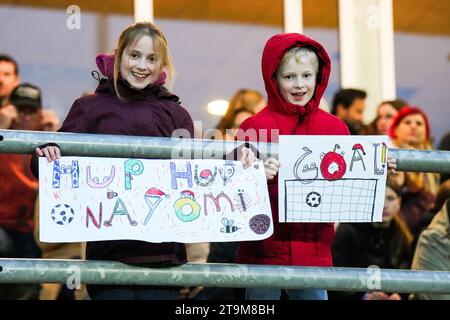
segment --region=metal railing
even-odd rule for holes
[[[66,284],[76,282],[87,284],[178,286],[196,286],[244,288],[248,287],[298,289],[309,288],[322,288],[327,290],[348,291],[376,291],[414,293],[450,293],[450,272],[398,270],[371,268],[341,268],[283,266],[267,265],[233,264],[194,264],[190,263],[179,266],[163,268],[139,267],[111,261],[57,260],[26,259],[0,259],[0,283],[61,283]]]
[[[450,272],[398,270],[371,268],[337,268],[228,264],[187,264],[180,266],[164,268],[148,268],[128,265],[110,261],[57,260],[29,259],[0,259],[0,283],[66,283],[75,277],[83,284],[117,284],[191,286],[224,287],[298,288],[322,288],[327,290],[350,291],[377,291],[415,293],[450,293]],[[70,156],[130,157],[165,159],[174,157],[191,158],[221,158],[244,142],[197,139],[186,139],[89,134],[59,133],[7,130],[0,130],[0,153],[32,153],[35,147],[50,142],[57,143],[61,148],[63,155]],[[399,171],[450,173],[450,152],[443,151],[388,149],[396,160]],[[278,157],[278,143],[251,143],[259,150],[274,157]]]
[[[129,158],[127,157],[160,159],[177,158],[212,158],[221,159],[227,154],[239,146],[243,145],[243,141],[233,141],[198,139],[187,139],[117,135],[41,132],[35,131],[0,130],[0,153],[20,153],[31,154],[37,146],[50,142],[58,143],[64,156],[83,156]],[[397,160],[397,167],[399,171],[449,173],[450,173],[450,151],[441,151],[398,149],[389,149],[389,153]],[[274,157],[278,158],[278,143],[251,143],[264,154],[269,154]]]

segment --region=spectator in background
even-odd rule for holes
[[[389,130],[392,123],[399,110],[403,107],[407,105],[407,102],[401,99],[395,99],[397,100],[384,101],[379,105],[377,111],[377,115],[375,119],[368,127],[368,134],[389,135]]]
[[[441,185],[438,193],[435,207],[438,212],[427,229],[422,232],[418,241],[412,265],[412,270],[450,271],[450,188],[450,180],[448,180]],[[426,293],[428,294],[413,294],[414,299],[433,300],[450,300],[450,294]]]
[[[34,219],[34,209],[38,187],[38,182],[33,176],[29,168],[30,155],[14,154],[0,154],[0,257],[19,258],[40,258],[41,252],[34,239],[33,233],[35,228]],[[41,93],[39,88],[30,84],[22,84],[13,90],[10,96],[10,102],[17,110],[17,116],[12,122],[8,129],[23,130],[39,130],[41,123]],[[8,285],[0,285],[0,299],[38,299],[39,285],[12,284]]]
[[[42,252],[42,259],[80,259],[82,255],[82,247],[81,243],[47,243],[39,241],[39,199],[37,199],[35,209],[35,231],[34,233],[35,239]],[[68,287],[58,283],[42,283],[39,298],[41,300],[82,300],[86,298],[87,295],[84,284],[80,290],[70,290]],[[57,131],[61,125],[60,120],[55,112],[47,109],[48,110],[42,110],[41,125],[41,130],[53,132]]]
[[[350,89],[342,89],[335,94],[333,100],[331,113],[335,115],[346,123],[351,135],[356,135],[361,134],[364,129],[363,120],[363,114],[365,107],[365,100],[367,95],[365,91],[356,89]]]
[[[16,87],[12,92],[9,99],[11,104],[17,111],[17,115],[11,122],[9,129],[18,130],[41,130],[42,113],[41,90],[36,86],[28,83],[24,83]]]
[[[421,230],[431,222],[429,211],[433,206],[438,187],[439,175],[433,173],[415,172],[400,172],[395,176],[388,177],[402,189],[402,202],[400,212],[402,216],[415,238],[419,236]],[[430,141],[430,128],[427,116],[422,110],[416,107],[408,106],[404,106],[398,113],[394,119],[390,129],[390,136],[395,147],[409,149],[420,149],[431,150],[432,148]]]
[[[11,57],[7,55],[0,54],[0,107],[5,106],[9,96],[14,88],[17,87],[20,82],[19,71],[17,62]]]
[[[370,266],[375,266],[382,268],[399,269],[397,268],[408,269],[410,266],[412,255],[411,245],[413,238],[405,223],[399,214],[401,200],[400,189],[392,183],[386,186],[385,200],[383,210],[382,223],[342,223],[338,226],[332,248],[334,266],[366,268]],[[363,293],[343,292],[334,292],[330,294],[330,299],[356,299],[379,300],[399,300],[401,296],[397,293],[389,294],[382,292]]]
[[[7,55],[0,54],[0,129],[8,129],[11,125],[12,119],[14,119],[17,115],[16,109],[8,102],[8,98],[12,91],[20,82],[19,71],[17,63],[13,58]]]
[[[17,116],[17,112],[16,108],[12,105],[10,104],[5,105],[7,106],[1,107],[0,108],[0,129],[9,129],[11,126],[13,121]]]
[[[441,150],[446,151],[450,151],[450,131],[443,136],[440,142],[438,149]],[[450,179],[450,174],[446,173],[448,174],[441,174],[440,182],[441,184],[447,180]]]
[[[226,113],[219,123],[217,129],[221,131],[223,137],[227,140],[234,140],[234,136],[227,134],[227,130],[235,129],[239,128],[240,124],[247,118],[252,115],[258,112],[264,108],[266,104],[264,97],[258,91],[249,89],[239,89],[234,95],[230,101],[229,106]]]
[[[60,120],[57,114],[52,110],[42,110],[42,130],[45,131],[55,132],[60,128],[61,124]]]

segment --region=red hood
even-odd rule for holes
[[[318,109],[321,98],[327,86],[328,81],[331,68],[331,62],[329,57],[322,45],[315,41],[303,35],[296,33],[288,33],[286,34],[279,34],[272,37],[268,40],[263,51],[262,62],[262,70],[265,87],[268,97],[268,108],[279,113],[287,114],[305,117],[313,111]],[[287,50],[295,46],[310,46],[315,52],[319,59],[319,72],[317,78],[317,83],[314,96],[305,107],[298,106],[285,101],[278,91],[275,75],[278,65]]]

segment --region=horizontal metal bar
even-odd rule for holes
[[[388,151],[397,162],[398,171],[413,172],[421,172],[444,173],[450,173],[450,151],[428,150],[397,149],[392,148]]]
[[[6,130],[0,130],[0,153],[21,153],[30,154],[38,146],[50,142],[57,143],[61,148],[63,155],[70,156],[81,156],[126,158],[130,157],[139,158],[167,159],[172,158],[221,159],[227,154],[244,143],[240,141],[233,141],[198,139],[186,139],[159,137],[152,137],[117,135],[84,134],[76,133],[61,133],[30,131]],[[411,150],[405,149],[389,149],[389,151],[397,161],[398,171],[425,172],[450,173],[450,151]],[[252,143],[263,155],[278,158],[278,143]]]
[[[350,291],[375,291],[415,293],[450,293],[450,272],[436,271],[420,271],[367,268],[335,268],[237,264],[187,264],[179,266],[163,268],[154,268],[133,266],[111,261],[55,260],[33,259],[0,259],[0,283],[72,283],[76,282],[88,284],[179,286],[231,287],[242,288],[249,287],[294,289],[307,288],[322,288],[327,290]]]
[[[205,158],[209,159],[213,158],[222,159],[224,154],[227,154],[244,143],[241,141],[234,141],[199,139],[187,139],[160,137],[94,134],[76,133],[63,133],[32,131],[6,130],[0,130],[0,153],[14,153],[31,154],[37,146],[50,142],[57,143],[60,147],[64,156],[82,156],[128,158],[130,157],[156,159],[187,158],[189,159],[194,158],[200,159]],[[257,143],[258,149],[266,151],[268,146],[277,148],[269,153],[278,155],[278,144],[273,145],[266,143]]]

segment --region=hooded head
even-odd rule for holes
[[[331,68],[331,64],[330,59],[324,48],[317,42],[303,35],[295,33],[290,33],[286,34],[279,34],[272,37],[268,40],[264,49],[262,59],[262,69],[263,77],[268,98],[268,108],[280,113],[305,117],[318,108],[322,97],[327,85]],[[277,72],[286,53],[293,47],[305,47],[313,51],[317,57],[319,62],[318,71],[315,77],[316,79],[315,91],[310,100],[304,106],[292,103],[284,98],[280,90],[277,80]],[[284,60],[282,65],[287,64]]]

